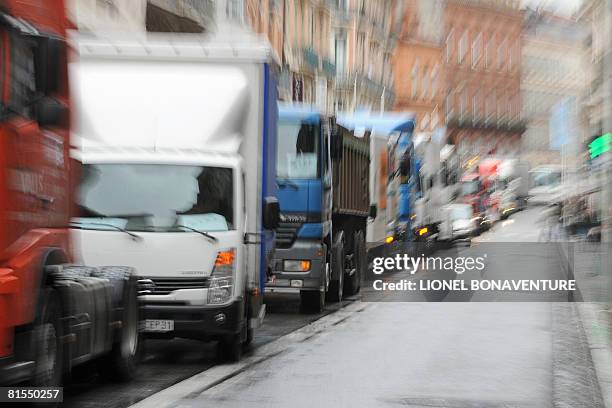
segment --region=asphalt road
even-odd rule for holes
[[[264,358],[229,375],[211,379],[212,385],[203,387],[199,380],[190,380],[198,390],[177,398],[170,406],[183,407],[302,407],[320,406],[351,407],[503,407],[602,406],[601,395],[581,323],[573,305],[565,303],[567,293],[553,292],[544,300],[522,292],[513,298],[492,297],[486,293],[435,293],[433,298],[414,297],[405,294],[385,299],[369,299],[366,289],[358,302],[345,301],[341,313],[339,305],[333,305],[323,315],[299,315],[297,299],[279,298],[268,304],[269,312],[263,328],[258,331],[248,360],[281,342],[284,348],[265,352]],[[102,383],[96,378],[85,378],[65,391],[66,407],[124,407],[152,395],[145,406],[168,406],[155,403],[156,393],[214,365],[215,344],[175,340],[168,342],[151,342],[139,378],[134,382],[122,385]],[[465,279],[564,278],[559,258],[550,244],[540,243],[542,225],[538,223],[540,209],[532,209],[514,215],[473,241],[472,247],[448,249],[462,255],[475,251],[489,251],[487,271],[462,275]],[[333,323],[318,327],[319,323],[340,314]],[[396,279],[406,272],[400,272],[383,278]],[[422,279],[424,275],[418,273],[407,278]],[[438,300],[442,303],[427,303],[423,300]]]
[[[359,302],[338,313],[347,315],[333,323],[320,328],[315,327],[295,342],[270,352],[262,359],[204,388],[200,387],[163,406],[184,407],[313,407],[443,407],[464,408],[487,407],[603,407],[601,393],[583,328],[574,304],[561,302],[567,299],[563,293],[553,293],[546,303],[522,293],[515,299],[497,299],[473,292],[468,299],[447,299],[448,293],[435,303],[405,301],[426,299],[394,298],[371,302]],[[493,265],[486,272],[490,278],[515,276],[523,279],[535,273],[539,277],[562,277],[558,255],[534,244],[540,240],[539,208],[516,214],[473,242],[476,248],[491,242]],[[513,247],[510,242],[524,245],[525,253],[502,250]],[[485,304],[465,300],[487,300]],[[146,403],[156,404],[155,396]]]
[[[216,343],[195,341],[183,339],[175,339],[170,341],[154,340],[146,341],[146,354],[136,379],[126,384],[108,382],[97,376],[95,367],[82,367],[73,376],[72,382],[64,391],[64,407],[85,408],[119,408],[129,406],[153,394],[217,364],[216,359]],[[267,300],[267,314],[263,326],[256,331],[255,337],[245,356],[252,354],[260,347],[282,336],[308,324],[349,304],[353,300],[344,300],[340,303],[329,304],[322,314],[300,314],[298,298],[287,295],[276,295]]]

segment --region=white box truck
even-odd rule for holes
[[[275,179],[277,96],[277,65],[269,45],[257,37],[238,32],[214,36],[150,34],[141,37],[72,35],[72,43],[76,55],[69,68],[75,110],[73,131],[77,143],[72,153],[83,168],[76,199],[80,216],[72,220],[75,252],[85,264],[94,266],[111,263],[134,267],[140,276],[140,290],[145,316],[143,329],[148,336],[166,338],[181,337],[220,341],[220,354],[227,360],[239,360],[242,346],[252,339],[253,329],[261,324],[266,309],[262,302],[263,287],[273,259],[275,229],[279,216]]]

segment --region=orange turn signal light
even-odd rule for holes
[[[215,266],[233,265],[235,257],[235,253],[234,250],[230,250],[226,251],[222,251],[218,252],[217,257],[215,261]]]

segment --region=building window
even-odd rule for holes
[[[365,33],[359,33],[358,36],[357,44],[358,62],[358,67],[363,73],[365,70],[365,51],[366,47],[365,42]]]
[[[467,52],[468,36],[468,30],[465,30],[462,35],[459,41],[458,58],[458,63],[462,63],[465,57]]]
[[[513,58],[515,53],[515,46],[511,46],[508,51],[508,72],[510,72],[513,70],[514,66],[513,67],[514,62]]]
[[[486,116],[485,120],[487,123],[492,120],[494,120],[495,115],[496,103],[496,94],[495,90],[493,90],[488,97],[485,106],[485,116]]]
[[[493,59],[494,53],[493,49],[494,45],[494,37],[492,36],[488,41],[485,48],[485,68],[489,69],[490,68],[492,67],[493,63]]]
[[[426,130],[430,123],[430,120],[429,113],[426,112],[423,116],[421,120],[421,126],[420,124],[421,130]]]
[[[431,76],[431,96],[432,98],[436,98],[438,91],[439,70],[439,66],[437,65],[432,69]]]
[[[447,36],[446,41],[446,62],[450,62],[450,61],[452,57],[454,41],[454,28],[451,28]]]
[[[346,69],[347,50],[346,47],[346,32],[342,31],[336,34],[335,43],[335,57],[336,73],[345,73]]]
[[[422,98],[425,99],[429,99],[430,95],[429,96],[430,87],[429,89],[430,83],[430,73],[428,67],[425,67],[423,71],[422,88]]]
[[[454,113],[454,108],[453,97],[454,95],[452,91],[447,94],[446,99],[446,120],[449,121],[452,117]]]
[[[419,64],[419,60],[418,58],[414,61],[411,73],[411,96],[413,99],[416,98],[417,94],[418,86]]]
[[[503,95],[501,95],[497,102],[497,117],[498,123],[504,119],[505,118],[505,114],[504,109],[507,106],[504,99]]]
[[[315,48],[316,40],[315,41],[316,25],[316,18],[314,9],[310,9],[310,43],[313,48]]]
[[[498,70],[502,70],[504,66],[505,61],[506,47],[506,40],[504,39],[499,45],[497,49],[497,68]]]
[[[467,112],[467,102],[468,104],[467,97],[467,88],[465,88],[461,91],[460,98],[460,117],[462,120]]]
[[[431,114],[430,127],[431,130],[434,130],[437,126],[439,122],[438,113],[438,107],[436,104],[436,107],[434,109]]]
[[[482,55],[482,33],[478,33],[472,44],[472,68],[476,68],[476,67],[480,60]]]
[[[474,95],[472,101],[472,115],[474,120],[478,119],[480,115],[480,90],[478,90]]]

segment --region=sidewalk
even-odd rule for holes
[[[560,254],[568,267],[566,271],[571,279],[572,276],[576,281],[579,293],[575,298],[577,302],[577,308],[584,328],[605,406],[612,408],[612,271],[610,267],[612,260],[612,245],[603,246],[599,243],[567,242],[559,242]]]

